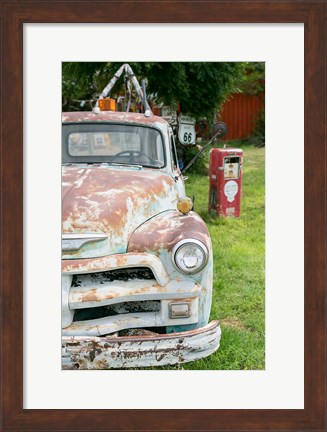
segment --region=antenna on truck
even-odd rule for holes
[[[99,108],[99,101],[104,98],[107,97],[117,81],[121,76],[124,71],[125,73],[125,78],[126,82],[131,81],[133,84],[136,91],[138,95],[142,101],[144,108],[145,114],[151,115],[153,114],[148,103],[146,99],[145,86],[143,83],[144,91],[142,89],[132,69],[129,64],[123,64],[117,71],[107,85],[100,94],[98,99],[93,109],[93,112],[98,112]],[[130,99],[127,107],[127,111],[129,111],[130,103]],[[129,90],[129,100],[131,96],[131,92]]]

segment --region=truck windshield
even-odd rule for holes
[[[134,125],[102,124],[63,124],[62,148],[63,163],[111,163],[131,165],[141,165],[146,167],[161,168],[165,166],[165,155],[162,137],[160,132],[156,129],[142,126]]]

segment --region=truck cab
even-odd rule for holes
[[[209,322],[212,292],[213,262],[210,236],[204,221],[192,209],[193,203],[185,194],[184,179],[178,167],[173,133],[169,124],[162,118],[148,112],[142,113],[99,111],[66,113],[62,117],[62,369],[104,369],[159,366],[193,361],[209,355],[218,349],[221,335],[219,321]]]

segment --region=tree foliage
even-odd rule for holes
[[[265,93],[265,62],[248,62],[245,66],[244,74],[240,82],[239,91],[243,93],[243,94],[261,96],[263,103],[264,107]],[[255,126],[250,139],[257,147],[263,147],[265,144],[265,109],[263,106],[263,109],[255,120]]]
[[[246,62],[244,65],[244,70],[239,83],[237,91],[247,95],[260,95],[264,96],[265,88],[265,62]]]
[[[249,63],[239,62],[131,62],[130,64],[140,83],[144,77],[147,81],[147,93],[152,95],[159,102],[176,109],[179,103],[182,112],[187,113],[197,118],[204,117],[211,118],[215,112],[232,92],[236,91],[246,82],[248,73],[246,68]],[[124,63],[87,62],[64,62],[62,70],[62,89],[63,111],[80,110],[91,110],[98,96],[117,70]],[[112,94],[113,98],[124,91],[124,81],[121,77],[114,88]]]

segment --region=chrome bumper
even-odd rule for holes
[[[113,369],[170,365],[180,363],[193,361],[208,356],[217,350],[219,346],[221,334],[220,326],[218,321],[214,321],[201,328],[185,332],[152,336],[112,337],[62,336],[62,370],[79,369],[85,370],[94,369]]]

